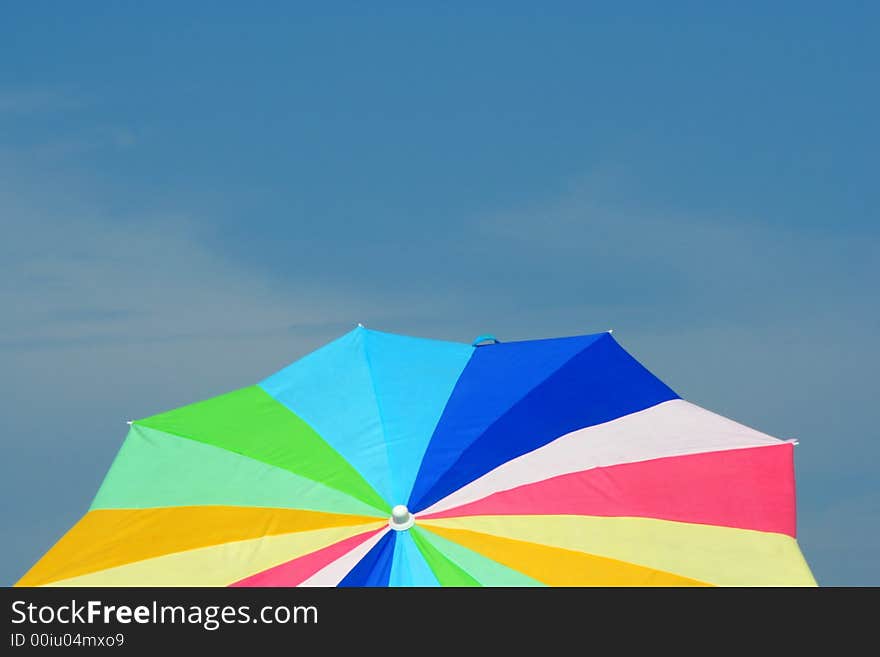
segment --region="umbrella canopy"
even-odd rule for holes
[[[816,585],[796,542],[793,442],[780,440],[686,402],[627,353],[609,333],[505,343],[483,338],[471,345],[388,334],[359,327],[255,385],[134,422],[87,514],[19,581],[17,585],[102,586],[267,586]]]

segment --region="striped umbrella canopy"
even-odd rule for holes
[[[132,422],[127,436],[87,513],[17,583],[28,586],[355,586],[816,585],[796,541],[793,445],[686,402],[627,353],[609,333],[504,343],[487,336],[470,345],[377,332],[359,327],[255,385]]]

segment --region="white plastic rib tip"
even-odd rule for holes
[[[129,420],[130,421],[126,421],[127,426],[128,425],[132,425],[133,423],[133,421]]]
[[[362,323],[358,322],[357,327],[362,328],[364,328],[364,325]]]
[[[408,529],[414,525],[415,518],[408,510],[406,506],[401,504],[392,508],[392,515],[389,521],[389,526],[396,531],[403,531]]]

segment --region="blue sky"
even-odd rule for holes
[[[736,3],[614,3],[468,3],[442,10],[430,5],[323,3],[320,10],[286,3],[117,3],[29,2],[0,9],[0,308],[0,415],[2,423],[0,583],[11,584],[85,511],[125,434],[124,422],[252,383],[361,322],[375,329],[463,341],[488,331],[508,340],[615,330],[615,338],[685,398],[776,436],[801,440],[796,455],[801,546],[820,584],[880,586],[880,445],[876,418],[880,260],[879,115],[880,10],[870,3]]]

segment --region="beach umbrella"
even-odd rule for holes
[[[687,402],[630,356],[609,333],[505,343],[484,335],[472,344],[422,339],[358,328],[252,386],[132,422],[127,436],[86,514],[23,576],[18,585],[101,586],[267,586],[816,585],[796,541],[793,442],[780,440]]]

